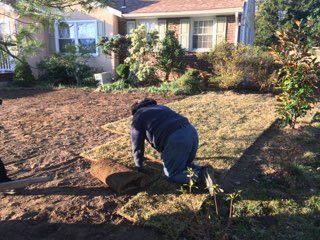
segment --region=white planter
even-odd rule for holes
[[[112,81],[112,74],[109,72],[104,72],[95,74],[94,75],[95,80],[100,84],[98,85],[102,85],[107,83],[111,83]]]

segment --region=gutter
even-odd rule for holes
[[[162,12],[142,13],[126,13],[122,14],[122,17],[126,19],[149,18],[161,18],[167,17],[171,18],[178,17],[188,17],[203,16],[218,15],[235,14],[236,12],[241,13],[243,10],[243,8],[226,8],[224,9],[203,10],[189,11],[184,11],[166,12]]]
[[[107,12],[116,16],[122,18],[123,16],[122,12],[112,7],[108,6],[104,9],[107,11]]]

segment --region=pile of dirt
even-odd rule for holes
[[[78,154],[117,137],[113,134],[100,129],[102,125],[130,116],[129,106],[137,100],[146,97],[153,97],[160,103],[165,103],[182,97],[168,97],[154,96],[147,94],[107,94],[77,89],[67,89],[54,91],[26,90],[0,91],[0,96],[4,101],[3,105],[0,110],[0,143],[0,158],[4,161],[11,178],[19,178],[50,175],[55,180],[42,186],[33,187],[19,192],[14,196],[0,195],[0,231],[3,239],[62,239],[66,238],[71,239],[127,239],[156,238],[157,234],[147,229],[139,229],[125,223],[114,214],[115,209],[121,204],[127,200],[126,196],[116,196],[100,182],[92,178],[89,173],[89,164]]]

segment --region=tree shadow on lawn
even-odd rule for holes
[[[197,212],[187,211],[170,214],[160,214],[152,216],[146,223],[140,223],[145,226],[152,225],[162,229],[159,231],[164,235],[164,239],[228,239],[232,240],[239,239],[310,239],[317,239],[320,233],[320,211],[316,212],[303,214],[292,213],[286,214],[276,214],[272,215],[264,214],[260,214],[255,216],[243,214],[243,216],[236,216],[231,219],[227,217],[228,213],[222,213],[221,217],[216,219],[214,210],[212,207],[210,212],[203,210]],[[173,225],[168,219],[176,219]]]
[[[157,225],[162,224],[163,229],[168,229],[167,234],[171,234],[171,229],[181,227],[180,223],[181,219],[192,219],[190,224],[183,232],[183,237],[189,239],[317,239],[320,233],[320,175],[319,171],[320,163],[320,114],[317,114],[310,125],[302,125],[298,130],[280,129],[276,123],[261,135],[257,140],[245,153],[234,167],[225,175],[220,177],[219,182],[228,193],[237,190],[242,190],[241,199],[236,201],[234,217],[231,223],[228,224],[229,202],[220,196],[218,203],[220,207],[221,219],[215,218],[215,211],[212,199],[205,202],[200,212],[181,212],[173,214],[161,214],[155,215],[147,221]],[[177,219],[177,226],[166,226],[165,221],[169,219]],[[274,171],[269,172],[264,169],[270,165],[275,167]],[[306,160],[306,153],[310,153],[313,157],[309,156]]]
[[[111,223],[107,222],[99,224],[93,224],[89,222],[67,223],[52,223],[45,219],[41,219],[37,220],[4,220],[0,221],[1,240],[12,240],[31,239],[35,240],[50,239],[71,239],[84,240],[88,239],[121,240],[138,240],[143,239],[158,240],[162,239],[162,235],[152,229],[133,226],[129,222],[123,221],[120,223]]]
[[[1,89],[0,87],[0,99],[1,97],[4,101],[4,105],[5,104],[5,100],[12,99],[16,99],[20,98],[31,97],[50,92],[54,91],[56,90],[50,89],[36,89],[30,88],[14,89]]]

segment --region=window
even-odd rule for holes
[[[0,22],[0,39],[4,39],[4,38],[8,37],[9,33],[9,23],[7,22]]]
[[[194,21],[193,22],[193,27],[192,34],[193,34],[192,39],[193,45],[192,43],[193,49],[209,49],[213,47],[213,20],[196,20]]]
[[[158,30],[158,23],[157,19],[142,19],[144,20],[139,20],[137,21],[138,25],[138,26],[143,25],[145,25],[148,31],[154,30]]]
[[[64,22],[59,24],[57,28],[58,34],[58,45],[57,49],[61,52],[66,52],[69,46],[76,46],[83,51],[87,53],[96,54],[97,52],[97,21],[78,21],[76,22]]]
[[[132,32],[136,27],[135,21],[128,21],[127,24],[127,34],[131,34]]]

